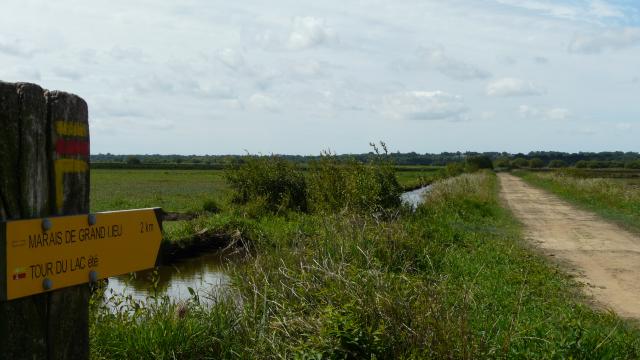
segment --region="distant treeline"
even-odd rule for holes
[[[556,164],[589,168],[635,168],[636,164],[640,169],[640,153],[634,152],[586,152],[572,153],[548,151],[538,151],[525,154],[521,153],[514,154],[503,152],[444,152],[439,154],[399,153],[388,153],[389,158],[397,165],[418,165],[441,166],[456,162],[464,162],[468,157],[485,156],[494,161],[523,159],[528,161],[532,160],[545,166]],[[247,155],[161,155],[157,154],[147,155],[115,155],[109,153],[103,154],[91,155],[92,168],[138,168],[169,169],[220,169],[230,163],[242,162]],[[306,164],[320,158],[320,156],[296,155],[277,155],[282,158],[300,164]],[[368,161],[375,153],[336,155],[338,159],[353,159],[364,162]]]

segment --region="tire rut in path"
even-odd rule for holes
[[[584,288],[600,305],[613,310],[622,317],[626,317],[640,319],[640,237],[605,220],[590,212],[579,209],[545,191],[529,185],[519,178],[509,174],[501,173],[499,177],[501,184],[500,195],[515,215],[524,225],[526,239],[549,255],[571,265],[570,271],[581,281],[590,286]]]

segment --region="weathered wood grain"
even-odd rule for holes
[[[85,101],[74,95],[62,92],[46,92],[35,84],[12,84],[0,82],[0,166],[0,220],[89,213],[88,130],[88,111]],[[6,302],[0,302],[0,359],[89,359],[88,316],[89,286],[84,285]],[[0,286],[6,289],[6,266],[4,262],[6,247],[5,232],[0,230]],[[78,125],[69,127],[55,127],[57,120]]]
[[[26,186],[22,186],[23,174],[28,172],[30,168],[47,168],[47,158],[39,158],[39,164],[28,163],[32,156],[23,157],[22,142],[24,137],[28,137],[33,129],[39,127],[41,136],[46,128],[46,115],[42,107],[44,100],[43,91],[35,86],[23,85],[23,92],[29,99],[23,104],[18,86],[14,84],[0,83],[0,126],[8,131],[0,131],[0,179],[2,199],[5,205],[3,218],[12,219],[22,218],[23,209],[27,218],[44,215],[50,211],[45,207],[47,196],[31,196],[27,194],[43,194],[41,190],[27,190]],[[47,338],[46,329],[47,321],[48,295],[44,294],[8,302],[0,302],[0,359],[42,359],[47,357]],[[3,280],[6,281],[6,266],[4,262],[6,254],[6,241],[3,230],[0,237],[0,247],[3,253],[0,259],[0,267],[2,268]],[[27,114],[29,125],[23,127],[23,113]],[[45,173],[43,181],[47,182],[48,177]],[[34,106],[34,109],[26,109],[25,106]]]
[[[17,172],[19,159],[19,142],[20,137],[19,132],[20,128],[19,119],[19,98],[15,84],[0,82],[0,187],[0,193],[3,197],[4,208],[6,213],[7,218],[11,218],[16,219],[21,217],[19,209],[20,206],[18,197],[19,187],[18,176]]]
[[[49,191],[47,151],[47,140],[48,131],[44,91],[39,85],[24,83],[18,83],[17,90],[20,101],[20,125],[21,129],[20,142],[19,167],[18,173],[20,181],[20,206],[23,218],[29,218],[47,215],[49,207]]]
[[[45,92],[47,104],[47,116],[51,128],[50,137],[50,147],[48,153],[52,181],[50,194],[54,214],[61,215],[86,214],[89,212],[90,175],[88,167],[88,154],[73,154],[67,153],[62,155],[57,152],[56,144],[61,140],[80,142],[84,141],[89,142],[88,123],[88,111],[86,101],[75,95],[58,91]],[[49,318],[48,327],[49,359],[87,359],[89,355],[88,313],[90,290],[88,285],[81,285],[49,293]],[[55,125],[60,122],[72,124],[64,129],[84,129],[86,134],[72,133],[60,133],[61,127]],[[71,168],[57,166],[59,161],[73,160]],[[62,176],[62,183],[55,180]],[[62,200],[56,197],[62,193]],[[62,185],[62,189],[57,188]]]

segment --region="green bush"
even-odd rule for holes
[[[308,180],[308,198],[309,206],[314,212],[327,213],[342,211],[349,211],[357,213],[370,213],[399,207],[402,189],[395,176],[395,170],[392,163],[386,160],[386,148],[384,154],[376,153],[368,163],[361,163],[354,160],[342,161],[332,154],[327,152],[322,154],[320,159],[310,164]]]
[[[534,158],[530,160],[529,161],[529,167],[534,168],[540,168],[544,167],[544,161],[539,158]]]
[[[482,169],[493,169],[493,163],[489,157],[482,155],[477,156],[470,156],[466,158],[466,163],[465,167],[468,172],[473,172]]]
[[[589,163],[585,160],[580,160],[576,162],[575,165],[576,168],[587,168]]]
[[[496,168],[507,169],[511,168],[511,163],[508,157],[503,157],[496,159],[494,162],[494,167]]]
[[[640,160],[634,160],[636,161],[631,161],[626,163],[625,166],[625,168],[632,169],[640,169]]]
[[[512,166],[516,168],[525,168],[529,166],[529,162],[527,159],[523,158],[515,158],[511,163]]]
[[[259,199],[267,211],[276,212],[287,210],[307,211],[306,186],[305,178],[301,169],[291,162],[274,155],[271,156],[252,156],[245,158],[242,164],[236,164],[225,171],[225,177],[232,191],[232,202],[239,204],[246,204],[254,202]]]
[[[397,180],[393,163],[389,161],[385,146],[383,143],[384,154],[374,146],[375,152],[367,163],[361,163],[354,159],[344,160],[328,152],[321,154],[320,159],[311,163],[306,176],[301,169],[292,162],[275,156],[249,157],[241,164],[230,167],[225,175],[232,191],[232,202],[244,205],[245,214],[252,216],[259,216],[265,212],[278,212],[289,210],[307,212],[330,213],[343,211],[366,214],[397,208],[401,203],[400,197],[402,189]]]
[[[548,167],[553,168],[563,168],[567,166],[567,164],[562,160],[551,160],[548,165]]]
[[[141,160],[137,157],[133,156],[129,156],[126,160],[126,163],[129,165],[138,165],[142,164]]]
[[[463,174],[465,172],[465,168],[463,164],[459,162],[451,162],[453,163],[448,163],[445,168],[445,172],[448,177],[455,177],[455,176]]]

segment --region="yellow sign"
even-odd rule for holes
[[[83,215],[55,217],[43,219],[19,220],[6,222],[6,300],[23,297],[136,271],[154,267],[161,242],[161,223],[157,214],[158,209],[140,209]]]

